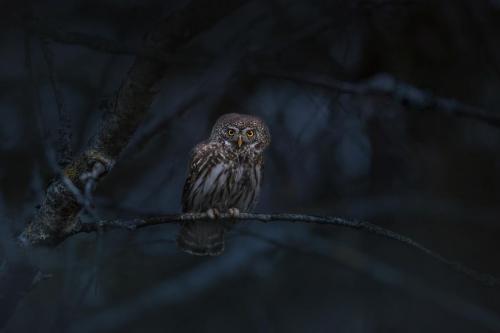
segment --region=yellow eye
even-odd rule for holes
[[[233,136],[234,134],[234,130],[230,129],[227,131],[227,133],[229,136]]]
[[[248,130],[250,131],[246,131],[248,132],[246,133],[248,137],[253,137],[254,135],[254,131],[252,130]]]

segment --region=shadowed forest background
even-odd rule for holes
[[[207,138],[216,117],[227,112],[252,113],[266,120],[273,139],[266,153],[263,187],[257,211],[335,216],[368,221],[408,236],[448,258],[455,259],[476,270],[500,277],[500,125],[499,118],[500,94],[500,1],[381,1],[311,1],[257,0],[244,2],[169,55],[163,80],[151,90],[155,97],[147,115],[105,179],[97,185],[93,198],[93,214],[82,213],[82,220],[132,218],[138,216],[180,212],[180,200],[191,148]],[[500,332],[500,288],[484,286],[403,244],[354,230],[332,226],[286,223],[241,222],[228,234],[225,254],[212,258],[188,256],[175,247],[178,225],[166,224],[133,231],[117,230],[71,236],[56,247],[19,248],[14,239],[29,222],[58,172],[53,160],[61,148],[61,133],[69,134],[71,157],[80,154],[94,135],[147,36],[158,22],[191,3],[201,1],[71,1],[4,1],[0,19],[0,263],[21,256],[50,276],[41,280],[13,307],[0,299],[0,311],[9,314],[0,330],[15,332]],[[457,102],[447,108],[438,103],[419,103],[414,87],[431,99],[444,98]],[[359,87],[369,81],[375,84],[373,91],[338,88],[340,82]],[[391,78],[399,81],[391,93],[377,93]],[[201,9],[208,15],[223,8],[208,4]],[[15,278],[10,281],[12,288],[23,280]],[[455,110],[473,110],[465,117]],[[485,112],[486,118],[469,114]]]

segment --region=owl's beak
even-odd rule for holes
[[[242,137],[241,134],[238,138],[238,139],[237,143],[239,148],[241,147],[243,143]]]

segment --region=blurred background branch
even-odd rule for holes
[[[273,78],[295,82],[301,84],[316,86],[320,88],[331,90],[346,94],[363,95],[374,95],[387,96],[404,105],[413,109],[440,112],[449,115],[474,119],[488,124],[495,127],[500,127],[500,115],[496,112],[489,112],[477,107],[472,106],[462,103],[455,99],[441,97],[434,94],[430,91],[425,91],[405,82],[398,80],[394,77],[386,73],[376,75],[367,79],[357,82],[342,81],[321,73],[304,72],[289,70],[280,70],[275,67],[272,69],[254,69],[256,73]]]

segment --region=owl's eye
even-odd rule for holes
[[[246,131],[248,132],[246,133],[248,137],[253,137],[254,135],[254,131],[252,130],[248,130],[250,131]]]
[[[233,136],[234,134],[234,130],[233,129],[229,129],[227,132],[227,133],[229,136]]]

